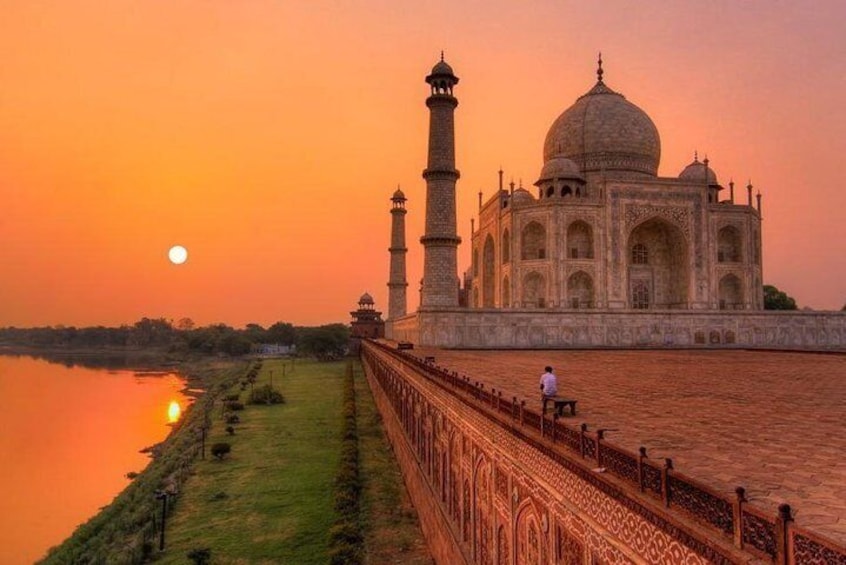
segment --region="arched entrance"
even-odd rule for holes
[[[629,305],[635,309],[683,309],[688,307],[688,297],[690,273],[688,246],[681,229],[667,221],[659,218],[653,218],[638,225],[629,236],[627,248]]]

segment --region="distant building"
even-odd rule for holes
[[[375,304],[373,299],[367,292],[360,297],[358,304],[358,310],[350,312],[352,317],[350,337],[350,350],[353,354],[358,352],[358,344],[362,338],[378,339],[385,337],[385,323],[381,317],[381,312],[375,310]]]
[[[255,352],[260,355],[267,356],[281,356],[292,355],[296,353],[296,345],[292,344],[291,345],[273,344],[257,344]]]

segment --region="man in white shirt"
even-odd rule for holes
[[[557,380],[552,368],[551,366],[545,367],[545,372],[540,379],[540,386],[543,396],[548,397],[554,397],[557,393]]]

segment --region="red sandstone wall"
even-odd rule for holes
[[[411,366],[370,344],[364,344],[364,364],[376,400],[434,556],[438,563],[527,564],[686,563],[690,564],[755,562],[755,556],[733,548],[731,542],[672,517],[658,504],[631,494],[613,481],[597,475],[583,462],[575,460],[564,465],[521,436],[521,425],[509,427],[485,415],[464,398],[417,373]]]

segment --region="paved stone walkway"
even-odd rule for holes
[[[559,378],[559,394],[578,400],[577,417],[564,417],[568,424],[588,423],[589,429],[610,428],[605,439],[636,453],[639,446],[647,447],[650,458],[672,457],[676,469],[732,497],[736,486],[744,486],[751,503],[774,514],[779,503],[788,502],[794,510],[796,523],[846,545],[846,355],[737,351],[463,351],[417,348],[413,352],[416,356],[434,355],[437,363],[518,398],[539,408],[538,379],[546,364],[552,365]]]

